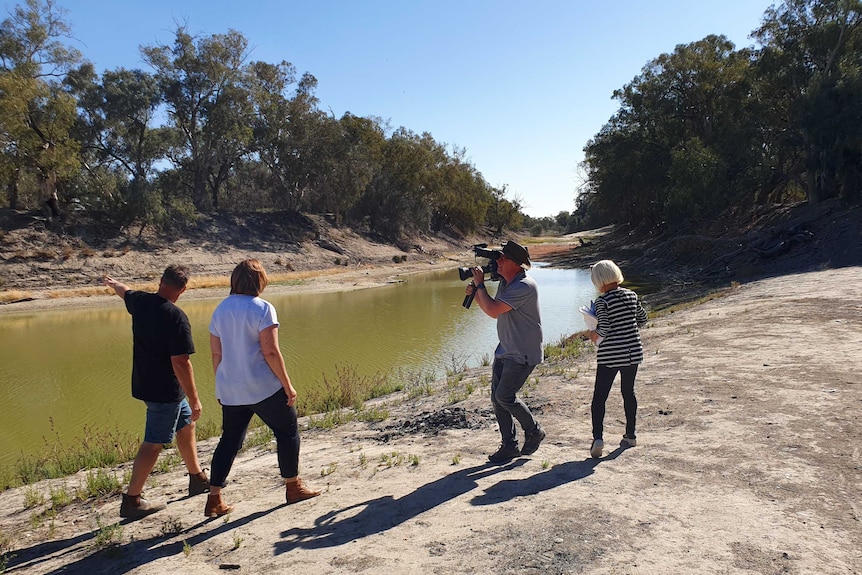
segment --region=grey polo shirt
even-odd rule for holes
[[[505,303],[512,308],[509,312],[499,315],[497,319],[497,328],[499,344],[495,351],[495,358],[510,359],[520,364],[537,365],[543,361],[543,340],[537,284],[535,280],[522,271],[509,283],[502,279],[494,299]]]

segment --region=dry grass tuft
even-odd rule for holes
[[[105,286],[91,286],[89,287],[84,287],[50,291],[46,293],[45,297],[48,299],[58,299],[74,297],[90,297],[111,294],[114,292]]]
[[[17,290],[6,291],[0,292],[0,303],[5,303],[33,297],[31,293],[29,292]]]

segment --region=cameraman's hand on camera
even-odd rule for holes
[[[477,266],[472,268],[471,267],[471,271],[473,276],[473,282],[472,282],[475,286],[479,286],[484,284],[485,273],[481,267]]]

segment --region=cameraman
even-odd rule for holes
[[[489,316],[497,319],[497,329],[499,340],[492,369],[491,398],[502,440],[500,448],[488,457],[492,463],[503,463],[521,455],[529,455],[535,452],[546,435],[524,402],[516,396],[537,364],[543,361],[543,342],[537,284],[525,271],[531,267],[528,249],[510,240],[502,246],[502,251],[496,252],[497,272],[502,277],[494,299],[488,294],[484,284],[484,271],[479,267],[472,268],[473,281],[466,288],[467,295],[473,295],[480,308]],[[525,438],[523,448],[519,451],[514,420],[518,421],[524,431]]]

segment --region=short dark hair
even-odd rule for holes
[[[191,275],[187,267],[182,265],[172,264],[166,268],[161,278],[164,283],[169,285],[178,289],[184,289]]]
[[[265,269],[259,260],[251,258],[243,261],[235,267],[231,275],[231,294],[238,294],[256,296],[260,295],[268,284],[268,278]]]

